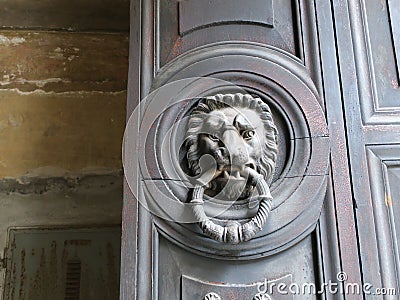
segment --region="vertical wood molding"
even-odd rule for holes
[[[329,194],[321,220],[321,230],[331,234],[330,243],[325,243],[322,254],[329,258],[323,264],[331,264],[331,272],[326,274],[328,279],[336,280],[336,274],[340,271],[346,272],[350,282],[362,283],[360,266],[358,265],[359,259],[356,225],[354,213],[355,209],[353,201],[352,187],[350,178],[351,174],[349,163],[347,159],[347,146],[346,125],[343,114],[342,89],[340,78],[340,67],[339,62],[336,58],[340,41],[337,40],[337,32],[349,32],[344,28],[338,28],[335,20],[341,20],[345,17],[332,9],[331,4],[318,0],[316,4],[317,12],[317,21],[321,53],[320,51],[324,88],[324,95],[332,145],[331,152],[331,162],[332,190]],[[332,224],[332,218],[336,218],[336,225]],[[339,7],[338,3],[334,7]],[[330,260],[331,256],[335,259]]]
[[[139,220],[142,215],[146,213],[140,206],[131,191],[128,184],[125,179],[124,184],[124,200],[122,216],[122,232],[121,255],[121,268],[120,299],[151,299],[150,297],[144,298],[140,298],[143,294],[142,289],[137,288],[142,280],[138,279],[139,269],[143,264],[145,260],[142,256],[138,256],[137,250],[139,246],[137,238],[142,227],[138,227]],[[148,69],[148,66],[142,64],[142,57],[145,56],[142,46],[144,45],[143,39],[146,38],[146,32],[142,33],[142,18],[146,18],[143,11],[146,7],[145,2],[150,2],[145,0],[131,0],[130,11],[130,47],[127,108],[127,121],[134,110],[138,107],[146,85],[142,84],[143,77],[141,71],[143,67]],[[146,288],[148,283],[146,284],[142,287]]]

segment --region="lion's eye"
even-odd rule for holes
[[[242,137],[247,140],[249,140],[253,138],[255,134],[255,131],[253,130],[247,130],[249,131],[245,131],[242,133]]]
[[[219,138],[216,136],[212,134],[208,134],[209,139],[215,142],[219,141]]]

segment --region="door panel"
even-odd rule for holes
[[[397,86],[398,78],[396,60],[396,29],[391,28],[391,13],[396,11],[390,1],[372,2],[348,2],[349,34],[343,35],[337,38],[339,58],[340,77],[348,79],[351,83],[342,83],[344,110],[348,143],[348,157],[351,168],[351,176],[361,262],[361,267],[364,284],[370,284],[375,288],[381,288],[398,289],[396,265],[397,242],[394,234],[395,226],[390,225],[391,204],[385,200],[390,183],[387,176],[386,165],[392,158],[395,162],[398,158],[399,129],[398,125],[399,119],[397,106],[398,90]],[[385,297],[365,294],[365,298],[380,299]],[[349,51],[348,44],[353,45],[354,52]],[[387,296],[388,299],[395,299],[397,296]]]
[[[179,1],[157,0],[154,4],[155,18],[155,40],[157,69],[172,59],[183,53],[200,46],[214,42],[239,40],[250,41],[273,45],[295,55],[299,55],[300,46],[298,36],[299,15],[295,11],[299,9],[297,5],[292,5],[290,0],[278,1],[267,0],[263,1],[253,1],[246,3],[237,0],[231,1],[214,0],[207,2],[208,8],[200,1]]]
[[[381,257],[380,262],[382,265],[382,282],[386,288],[393,288],[398,286],[397,273],[399,269],[398,226],[398,218],[399,208],[397,203],[399,192],[400,175],[399,170],[400,159],[399,155],[400,151],[399,145],[371,145],[366,147],[367,151],[368,168],[371,185],[374,218],[376,225],[376,233],[378,240],[378,252],[388,254]]]
[[[125,146],[125,174],[127,179],[123,217],[122,276],[121,291],[122,299],[227,299],[267,299],[272,294],[256,296],[255,286],[262,281],[320,285],[334,282],[344,290],[347,284],[358,284],[361,289],[360,294],[322,292],[321,299],[383,299],[382,295],[371,295],[362,290],[363,284],[369,283],[375,288],[398,288],[399,265],[397,230],[400,140],[398,100],[399,70],[398,8],[393,1],[302,0],[266,1],[131,0],[131,49],[128,115],[133,112],[137,119],[128,123]],[[185,169],[185,136],[188,126],[187,118],[204,97],[238,90],[256,95],[269,106],[280,135],[277,165],[270,187],[273,203],[272,210],[264,228],[250,241],[232,245],[208,238],[196,222],[184,223],[166,217],[180,213],[180,205],[189,201],[193,190],[171,170],[175,165]],[[320,299],[314,293],[289,295],[274,292],[273,299]],[[167,136],[180,148],[175,152],[161,146]],[[219,206],[207,198],[204,205],[208,215]],[[238,211],[228,210],[223,217],[243,214],[243,206],[237,206]],[[162,110],[178,93],[181,101]],[[161,109],[162,113],[156,117],[149,112],[153,108]],[[250,217],[257,210],[246,209],[244,216]],[[338,280],[338,274],[344,272],[347,280]],[[139,155],[134,155],[126,149],[136,149]],[[176,86],[177,79],[186,84]],[[166,206],[160,199],[169,199]]]
[[[400,33],[398,25],[400,22],[400,10],[399,6],[395,4],[395,1],[388,0],[379,2],[375,1],[371,1],[365,2],[362,6],[364,12],[363,16],[366,20],[364,26],[369,34],[366,37],[367,53],[372,72],[373,90],[374,95],[372,104],[366,103],[368,106],[363,109],[366,115],[365,124],[371,123],[375,124],[394,123],[393,120],[388,119],[394,112],[399,110],[399,93],[400,49]],[[397,117],[396,123],[400,120]],[[362,105],[364,106],[364,100]]]
[[[289,250],[266,259],[261,259],[242,261],[221,261],[216,263],[214,259],[193,254],[180,248],[163,238],[160,239],[159,274],[159,286],[158,291],[159,299],[203,299],[207,293],[213,292],[218,294],[223,299],[232,299],[250,300],[259,293],[269,289],[269,294],[276,294],[273,299],[317,299],[316,296],[300,295],[295,298],[291,295],[279,295],[276,291],[278,283],[285,283],[287,292],[291,283],[297,283],[301,286],[305,283],[311,283],[316,281],[316,275],[314,271],[314,262],[312,250],[312,237],[308,237]]]

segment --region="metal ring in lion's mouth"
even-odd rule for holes
[[[248,222],[241,224],[235,221],[228,222],[227,226],[222,226],[215,223],[205,214],[204,207],[204,201],[203,199],[205,187],[201,185],[196,185],[193,192],[193,198],[190,202],[193,206],[193,210],[202,230],[205,235],[217,241],[226,243],[235,244],[247,241],[253,238],[264,226],[267,220],[272,207],[272,197],[271,197],[268,185],[263,176],[250,167],[246,167],[245,171],[248,175],[253,185],[255,185],[259,194],[260,203],[258,211]]]

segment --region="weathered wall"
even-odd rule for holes
[[[82,0],[78,1],[62,0],[0,0],[0,199],[0,254],[6,245],[7,229],[13,226],[63,226],[119,224],[121,218],[122,184],[121,146],[125,120],[126,91],[128,60],[129,0]],[[2,283],[0,279],[0,300]]]
[[[128,44],[128,36],[124,33],[78,33],[18,31],[2,30],[0,34],[0,63],[2,70],[0,83],[0,178],[9,177],[19,177],[40,168],[50,166],[64,169],[68,172],[77,172],[85,168],[98,168],[119,169],[121,165],[120,153],[121,139],[124,129]]]

